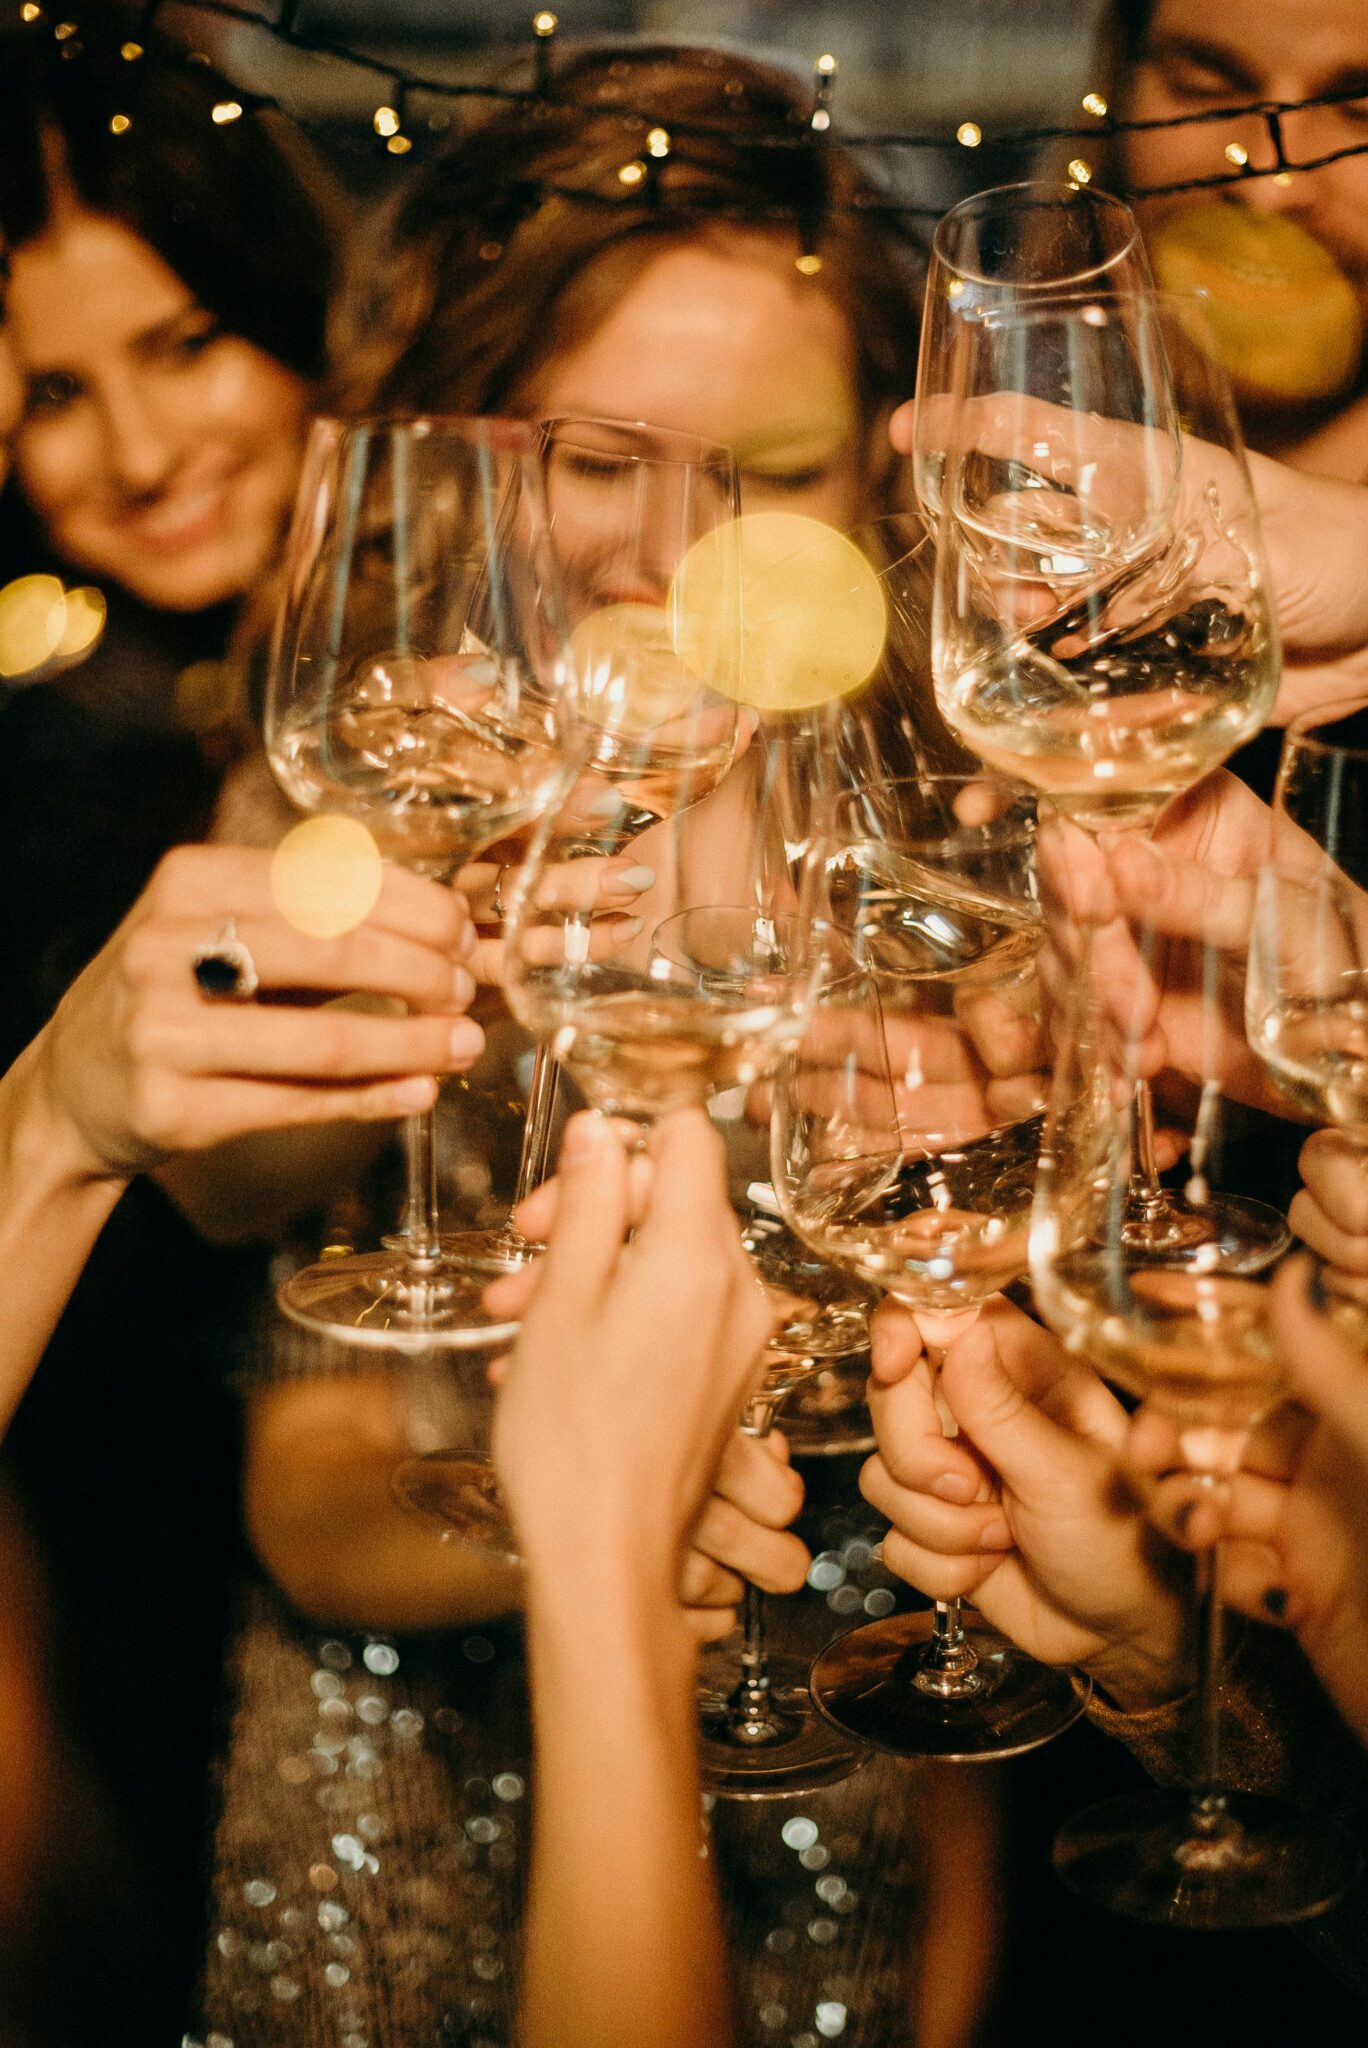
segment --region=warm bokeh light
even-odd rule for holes
[[[291,926],[308,937],[333,938],[352,930],[368,916],[377,901],[383,878],[383,863],[376,842],[364,824],[341,816],[316,816],[293,827],[278,846],[272,863],[271,890],[278,911]]]
[[[699,679],[676,652],[669,614],[663,607],[640,603],[607,605],[581,619],[571,633],[571,653],[585,717],[596,726],[630,735],[649,733],[684,715],[699,694]]]
[[[13,678],[29,675],[45,667],[57,655],[66,627],[67,603],[62,583],[55,575],[35,574],[18,578],[0,589],[0,677]]]
[[[761,711],[797,711],[848,695],[867,681],[876,669],[885,644],[887,621],[884,595],[874,568],[848,538],[820,521],[788,512],[746,514],[731,526],[713,530],[695,544],[677,571],[673,588],[676,646],[683,661],[719,691]],[[739,651],[725,624],[736,612],[738,575],[742,627]]]
[[[82,658],[94,648],[104,631],[107,609],[103,594],[95,587],[85,586],[65,593],[64,620],[54,654],[62,663],[72,663]]]

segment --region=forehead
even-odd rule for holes
[[[194,301],[187,287],[148,243],[114,219],[69,205],[60,209],[41,235],[13,252],[6,318],[15,351],[26,365],[71,365],[109,355],[147,330],[183,312]]]
[[[1368,0],[1226,0],[1216,9],[1206,0],[1157,0],[1149,38],[1151,45],[1163,40],[1192,41],[1236,55],[1253,68],[1293,66],[1307,73],[1327,73],[1339,68],[1368,65]]]
[[[652,257],[584,340],[552,358],[537,395],[550,410],[632,415],[729,444],[754,441],[766,432],[849,422],[855,408],[854,342],[846,320],[826,293],[796,271],[792,238],[732,235],[666,247]]]

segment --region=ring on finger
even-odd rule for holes
[[[223,923],[211,941],[195,950],[191,962],[193,977],[200,992],[211,1000],[240,1002],[252,1000],[261,984],[252,953],[238,934],[235,918],[229,917]]]

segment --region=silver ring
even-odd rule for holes
[[[192,957],[192,970],[195,982],[203,995],[214,1000],[245,1001],[252,999],[260,985],[258,971],[249,949],[238,936],[235,919],[228,917],[221,926],[212,941],[196,950]]]
[[[491,907],[495,921],[502,922],[505,915],[503,899],[503,890],[504,878],[512,869],[512,864],[503,864],[498,867],[491,897]]]

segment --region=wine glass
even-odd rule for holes
[[[971,195],[947,212],[936,227],[928,272],[919,351],[914,439],[914,482],[919,502],[932,520],[940,513],[947,424],[955,402],[955,362],[962,322],[979,322],[987,316],[1031,311],[1080,293],[1113,300],[1143,298],[1153,290],[1153,280],[1136,217],[1122,201],[1096,187],[1041,180],[996,187]]]
[[[1300,1111],[1339,1128],[1368,1152],[1368,774],[1368,703],[1311,711],[1292,721],[1285,735],[1274,802],[1269,858],[1259,876],[1247,978],[1246,1021],[1249,1040],[1277,1087]]]
[[[383,854],[438,880],[542,814],[562,781],[573,728],[568,639],[550,534],[538,436],[525,426],[494,420],[411,418],[315,424],[288,545],[286,589],[274,638],[265,714],[266,749],[278,781],[300,809],[341,813],[365,823]],[[463,1339],[461,1270],[439,1241],[434,1164],[434,1115],[431,1111],[406,1121],[408,1192],[402,1236],[382,1252],[334,1258],[292,1275],[277,1296],[284,1313],[304,1326],[360,1344],[422,1348]]]
[[[408,1455],[396,1466],[390,1491],[400,1505],[438,1528],[444,1537],[457,1537],[514,1564],[520,1561],[515,1533],[499,1488],[491,1450],[496,1391],[490,1380],[490,1366],[507,1352],[517,1337],[519,1324],[491,1316],[480,1299],[484,1283],[472,1274],[459,1282],[459,1305],[442,1346],[404,1354],[400,1384]]]
[[[933,616],[933,672],[940,710],[957,737],[994,768],[1031,784],[1084,833],[1148,829],[1171,797],[1191,786],[1260,728],[1277,693],[1279,649],[1256,509],[1228,380],[1207,342],[1199,305],[1154,296],[1064,300],[1028,313],[996,313],[958,326],[954,426],[946,458]],[[1135,1175],[1127,1226],[1152,1249],[1203,1245],[1223,1223],[1219,1204],[1198,1213],[1160,1185],[1150,1141],[1152,1116],[1143,1081],[1137,1086]],[[1249,1215],[1231,1217],[1231,1256],[1250,1252]],[[1269,1256],[1281,1247],[1282,1224],[1265,1211]],[[1070,858],[1095,864],[1101,857],[1083,841]]]
[[[1172,1423],[1182,1464],[1205,1488],[1220,1489],[1239,1472],[1250,1431],[1284,1399],[1286,1381],[1268,1323],[1270,1261],[1233,1272],[1222,1260],[1222,1242],[1238,1204],[1201,1251],[1138,1246],[1126,1230],[1127,1198],[1134,1166],[1133,1084],[1165,1062],[1158,1091],[1165,1141],[1191,1207],[1199,1212],[1267,1172],[1267,1137],[1247,1103],[1258,1101],[1262,1076],[1244,1043],[1238,986],[1215,945],[1170,939],[1141,920],[1086,930],[1051,919],[1051,942],[1063,970],[1058,1050],[1030,1234],[1031,1271],[1037,1308],[1050,1326],[1106,1378]],[[1172,1926],[1223,1928],[1266,1926],[1300,1919],[1329,1905],[1357,1873],[1358,1854],[1334,1826],[1270,1798],[1232,1792],[1222,1783],[1220,1750],[1222,1626],[1217,1552],[1205,1556],[1198,1769],[1188,1793],[1155,1787],[1109,1800],[1069,1820],[1056,1840],[1055,1865],[1067,1884],[1089,1900],[1140,1920]]]
[[[558,861],[619,855],[642,831],[708,796],[731,767],[743,729],[735,700],[705,688],[679,654],[675,572],[702,537],[717,531],[722,549],[739,512],[739,483],[732,451],[684,433],[618,420],[560,416],[541,422],[549,527],[561,570],[586,748],[581,807],[554,856]],[[546,1176],[558,1085],[557,1063],[545,1043],[538,1043],[532,1077],[513,1208]],[[524,1263],[535,1252],[511,1218],[498,1228],[449,1236],[443,1249],[471,1269],[494,1274]],[[741,630],[739,583],[726,577],[705,626],[702,652],[709,670],[730,661]]]
[[[755,731],[744,756],[710,804],[673,811],[649,839],[658,875],[650,930],[643,919],[592,920],[545,905],[541,882],[546,866],[574,842],[588,852],[616,835],[618,811],[601,805],[596,775],[584,776],[540,822],[511,890],[505,938],[505,989],[514,1015],[563,1065],[591,1107],[644,1124],[676,1108],[699,1104],[718,1089],[751,1085],[768,1074],[780,1052],[800,1035],[825,967],[819,916],[820,848],[815,838],[792,840],[785,758],[805,737],[779,723]],[[740,904],[746,911],[746,928],[728,933],[737,950],[702,974],[652,948],[652,935],[666,912],[713,913]]]
[[[839,805],[829,895],[833,926],[849,947],[853,968],[829,987],[802,1044],[777,1075],[772,1133],[773,1177],[786,1217],[806,1243],[915,1312],[933,1372],[947,1346],[990,1295],[1022,1273],[1050,1053],[1037,960],[1043,930],[1034,885],[1034,803],[987,776],[927,777],[875,786]],[[812,1694],[825,1714],[858,1738],[895,1753],[968,1760],[1011,1755],[1052,1738],[1081,1713],[1088,1687],[1018,1654],[1005,1639],[964,1617],[956,1600],[869,1624],[839,1638],[812,1666]]]
[[[818,1789],[843,1779],[866,1760],[868,1751],[848,1740],[813,1709],[805,1664],[768,1651],[765,1595],[749,1581],[743,1594],[741,1668],[724,1652],[705,1659],[700,1685],[700,1760],[705,1789],[723,1798],[775,1798]],[[768,1436],[784,1403],[824,1362],[866,1348],[870,1289],[850,1286],[846,1274],[797,1248],[798,1256],[747,1229],[747,1248],[780,1318],[766,1351],[764,1378],[747,1402],[740,1427],[758,1440]],[[681,911],[660,923],[651,944],[651,970],[668,965],[671,985],[693,980],[719,990],[751,980],[779,957],[800,955],[804,936],[792,917],[773,917],[746,904]],[[709,1113],[725,1137],[732,1183],[750,1189],[754,1172],[767,1164],[768,1115],[753,1086],[741,1084],[712,1097]]]

